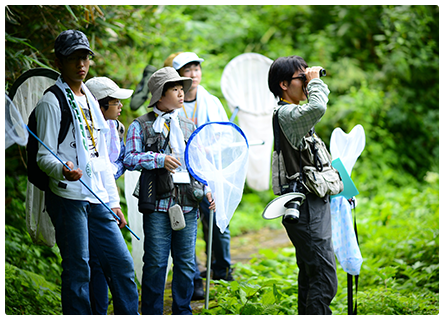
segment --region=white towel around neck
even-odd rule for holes
[[[85,122],[82,118],[80,108],[69,85],[60,77],[56,80],[56,85],[61,88],[70,106],[73,117],[73,123],[75,131],[76,147],[79,168],[83,171],[82,180],[96,193],[100,187],[100,179],[98,176],[99,172],[108,168],[102,165],[94,165],[91,160],[89,146],[88,135]],[[105,134],[109,131],[109,127],[101,112],[97,101],[86,86],[82,82],[82,89],[90,106],[90,113],[94,123],[94,127],[99,130],[98,135]],[[97,159],[104,160],[104,164],[110,163],[106,161],[107,154],[106,145],[107,144],[99,143],[98,150],[100,157]],[[90,193],[88,189],[82,184],[82,194],[89,195]]]
[[[184,137],[183,133],[180,127],[179,121],[178,114],[177,110],[173,110],[172,112],[166,113],[158,109],[157,106],[154,106],[153,110],[158,116],[153,125],[154,132],[158,133],[162,132],[165,121],[169,119],[170,125],[170,136],[169,140],[170,142],[170,146],[172,153],[183,154],[185,150],[185,146]]]

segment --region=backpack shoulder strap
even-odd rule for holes
[[[73,122],[72,114],[65,96],[61,89],[57,85],[53,85],[46,90],[45,94],[48,92],[52,92],[56,97],[59,103],[61,111],[61,118],[60,129],[58,137],[58,144],[61,144],[64,140],[68,132],[69,128],[69,124]]]
[[[273,116],[273,125],[274,143],[274,148],[275,150],[279,155],[280,151],[280,128],[278,119],[278,115],[279,107],[275,112]]]
[[[125,127],[119,120],[115,120],[116,124],[116,128],[119,136],[120,141],[123,141],[124,139]]]
[[[36,158],[38,152],[39,142],[31,135],[28,140],[27,149],[27,164],[28,180],[39,189],[43,191],[47,191],[49,187],[49,176],[41,170],[38,166]],[[45,91],[45,95],[48,91],[53,93],[58,100],[61,111],[61,117],[60,130],[58,136],[58,145],[64,140],[68,132],[70,122],[72,122],[72,115],[65,97],[60,88],[55,85],[53,85]],[[29,116],[28,127],[32,132],[36,133],[37,126],[37,122],[35,114],[35,107]]]

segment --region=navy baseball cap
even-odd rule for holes
[[[66,30],[59,34],[55,42],[54,48],[56,56],[60,55],[64,56],[68,56],[77,50],[88,50],[94,56],[94,52],[91,50],[89,42],[86,36],[83,32],[76,30]]]

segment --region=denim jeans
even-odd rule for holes
[[[109,302],[108,295],[108,282],[102,269],[101,265],[97,255],[93,249],[90,243],[90,257],[89,261],[90,271],[90,283],[89,287],[90,291],[90,302],[92,310],[92,315],[106,315],[108,307]]]
[[[135,275],[133,261],[116,221],[112,214],[101,204],[92,204],[88,202],[62,198],[49,191],[45,193],[46,199],[46,207],[56,231],[56,240],[62,256],[62,309],[64,314],[91,314],[89,290],[90,275],[89,258],[89,245],[93,248],[99,260],[105,275],[109,280],[109,286],[113,297],[115,314],[138,314],[138,297],[137,286],[134,281]]]
[[[163,314],[164,293],[169,252],[171,251],[173,262],[172,297],[173,298],[172,311],[173,315],[186,314],[191,315],[192,312],[190,304],[194,288],[193,278],[195,270],[195,263],[194,254],[197,230],[197,209],[193,209],[192,211],[184,214],[186,225],[184,229],[177,231],[172,231],[168,213],[164,212],[155,212],[143,215],[144,241],[144,246],[142,286],[142,315],[148,315]]]
[[[231,239],[229,227],[228,225],[224,233],[221,233],[216,223],[216,219],[214,215],[213,222],[213,227],[212,258],[211,268],[213,272],[213,278],[226,278],[230,271],[231,265],[230,242]],[[207,244],[208,242],[209,211],[209,204],[208,200],[205,196],[200,205],[201,219],[204,232],[204,237]],[[207,251],[207,245],[206,248]]]

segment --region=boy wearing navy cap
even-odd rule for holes
[[[56,86],[63,94],[70,108],[72,119],[68,133],[63,141],[59,143],[58,138],[60,129],[61,109],[58,99],[52,92],[47,92],[38,103],[35,110],[37,126],[37,136],[70,167],[71,171],[65,168],[51,153],[41,145],[37,154],[37,164],[50,177],[49,190],[45,192],[46,207],[56,231],[56,239],[62,258],[62,308],[64,314],[92,314],[89,294],[90,268],[88,264],[90,245],[98,254],[99,260],[105,274],[110,280],[110,287],[114,300],[114,310],[116,314],[138,314],[138,294],[135,282],[133,261],[119,228],[123,228],[127,224],[120,208],[120,200],[107,155],[105,134],[109,129],[100,111],[98,103],[83,82],[89,70],[90,60],[93,54],[86,35],[76,30],[68,30],[61,33],[55,41],[56,64],[62,75],[56,80]],[[112,214],[77,180],[81,178],[100,199],[106,203],[120,219],[118,223]]]

